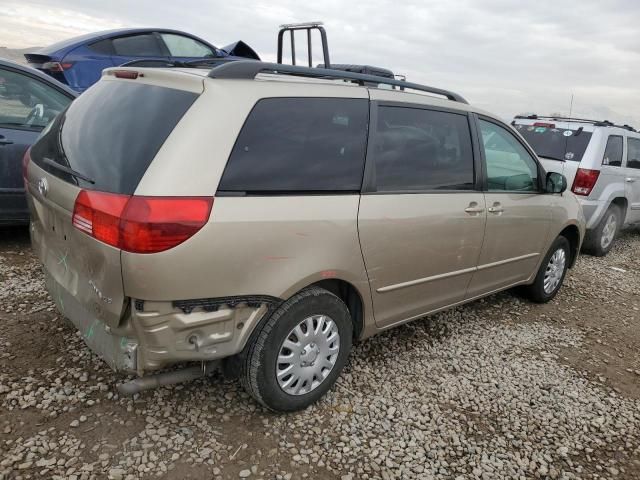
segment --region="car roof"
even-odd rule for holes
[[[67,94],[69,97],[76,98],[79,94],[64,84],[58,81],[49,75],[42,72],[36,69],[4,59],[0,59],[0,67],[3,67],[13,69],[37,78],[42,81]]]
[[[204,43],[210,47],[217,48],[209,42],[187,32],[172,29],[162,28],[154,28],[146,27],[144,28],[125,28],[106,30],[82,35],[70,38],[50,45],[28,53],[42,54],[51,55],[57,53],[64,53],[76,47],[87,43],[118,36],[125,34],[133,34],[153,32],[172,33],[190,37]]]

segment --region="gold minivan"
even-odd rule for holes
[[[46,130],[25,157],[25,180],[29,194],[32,242],[45,270],[47,287],[58,308],[81,331],[87,344],[115,370],[137,373],[141,378],[127,384],[130,392],[194,375],[194,368],[147,376],[143,374],[179,363],[198,362],[195,376],[220,359],[225,373],[238,375],[248,392],[265,407],[283,412],[304,408],[329,391],[345,364],[354,341],[423,316],[519,285],[536,302],[552,300],[577,257],[584,234],[584,221],[579,204],[559,173],[546,174],[530,147],[512,128],[493,115],[474,108],[456,93],[391,79],[327,69],[296,67],[240,60],[212,68],[119,68],[105,70],[101,80],[78,98]]]

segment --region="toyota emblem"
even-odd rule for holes
[[[40,178],[37,184],[38,192],[39,192],[41,196],[46,197],[46,196],[48,192],[48,184],[46,179],[44,178]]]

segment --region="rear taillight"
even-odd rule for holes
[[[136,71],[126,70],[118,70],[114,72],[114,76],[117,78],[126,79],[137,79],[140,75],[140,77],[145,76],[141,73]]]
[[[590,195],[592,190],[595,185],[600,173],[598,170],[594,170],[578,168],[573,184],[572,188],[572,192],[578,195],[586,196]]]
[[[41,67],[43,70],[47,70],[51,72],[62,72],[72,67],[74,63],[68,62],[44,62]]]
[[[83,190],[78,195],[75,203],[72,222],[76,228],[107,244],[126,251],[137,253],[156,253],[175,247],[192,236],[204,226],[209,218],[213,202],[213,197],[156,197],[132,196]]]
[[[534,122],[533,125],[535,127],[553,128],[555,128],[555,124],[551,123],[543,122]]]
[[[30,156],[31,147],[29,147],[23,156],[22,161],[22,172],[23,178],[26,184],[27,180],[28,168],[29,163],[31,159]]]

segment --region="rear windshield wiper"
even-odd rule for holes
[[[68,174],[76,178],[87,182],[91,184],[95,184],[95,181],[88,177],[70,168],[60,164],[49,158],[43,156],[43,162],[52,167]]]
[[[548,155],[544,155],[540,154],[538,156],[541,158],[543,158],[556,161],[565,162],[566,162],[566,160]]]

